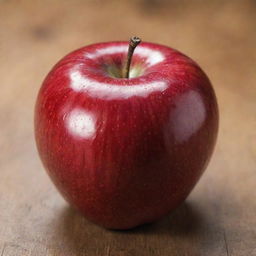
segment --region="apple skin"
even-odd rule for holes
[[[94,223],[112,229],[127,229],[156,220],[167,214],[185,200],[199,179],[206,167],[213,151],[218,131],[218,109],[215,94],[208,78],[195,62],[181,53],[171,48],[156,44],[143,42],[135,50],[131,67],[132,79],[110,77],[114,70],[120,70],[126,56],[128,47],[128,42],[110,42],[90,45],[72,52],[56,64],[45,79],[38,95],[35,110],[35,137],[40,157],[50,177],[64,198]]]

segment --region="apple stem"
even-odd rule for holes
[[[138,44],[140,44],[141,40],[139,37],[134,36],[134,37],[131,38],[129,44],[128,52],[127,57],[124,68],[123,77],[125,78],[129,78],[130,65],[131,63],[132,58],[134,51]]]

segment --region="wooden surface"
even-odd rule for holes
[[[116,1],[76,0],[72,1],[50,0],[41,1],[29,0],[0,0],[0,138],[0,256],[50,255],[71,256],[75,255],[96,256],[125,256],[150,255],[195,256],[199,255],[234,256],[256,256],[256,251],[256,47],[256,2],[244,0],[238,1],[159,1],[147,0]],[[213,157],[204,175],[185,203],[172,214],[163,220],[131,231],[121,232],[108,231],[89,222],[68,206],[57,192],[46,174],[38,157],[33,137],[33,109],[37,92],[44,77],[52,66],[64,55],[74,49],[90,43],[113,40],[127,39],[132,35],[138,35],[144,40],[165,44],[179,49],[199,62],[211,79],[217,94],[220,110],[220,128],[217,146]]]

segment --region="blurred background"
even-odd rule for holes
[[[256,0],[213,1],[194,0],[79,0],[0,0],[0,149],[0,256],[13,255],[84,255],[88,256],[107,255],[123,256],[132,255],[185,255],[233,255],[256,255],[256,83]],[[135,34],[145,41],[155,42],[176,48],[196,60],[208,75],[216,91],[220,110],[220,127],[218,141],[214,155],[204,175],[185,203],[167,218],[154,224],[127,232],[117,232],[107,231],[88,222],[75,211],[69,208],[53,186],[43,168],[36,151],[33,135],[33,111],[37,93],[44,78],[53,65],[68,52],[91,43],[115,40],[127,40]]]

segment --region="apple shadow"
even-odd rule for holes
[[[166,234],[171,236],[180,235],[178,236],[186,235],[197,232],[203,228],[203,220],[202,215],[191,203],[184,201],[180,206],[165,217],[155,222],[145,224],[125,231],[119,230],[115,230],[115,232],[128,232],[136,234],[137,233],[149,233]]]
[[[118,255],[120,250],[123,252],[133,247],[135,251],[140,245],[139,239],[143,238],[146,243],[153,247],[160,245],[155,243],[155,237],[161,238],[161,240],[173,243],[178,239],[182,241],[184,240],[192,242],[194,237],[200,237],[203,230],[207,229],[207,220],[205,220],[206,215],[199,211],[195,206],[188,202],[185,202],[169,215],[166,217],[156,222],[140,226],[133,229],[120,231],[121,230],[109,230],[98,226],[88,221],[76,210],[68,206],[63,209],[58,219],[57,229],[56,233],[57,235],[56,239],[65,245],[65,250],[70,252],[70,255],[81,255],[88,252],[93,253],[93,255],[108,255],[107,248],[115,248],[114,253]],[[133,251],[129,253],[132,255]]]

